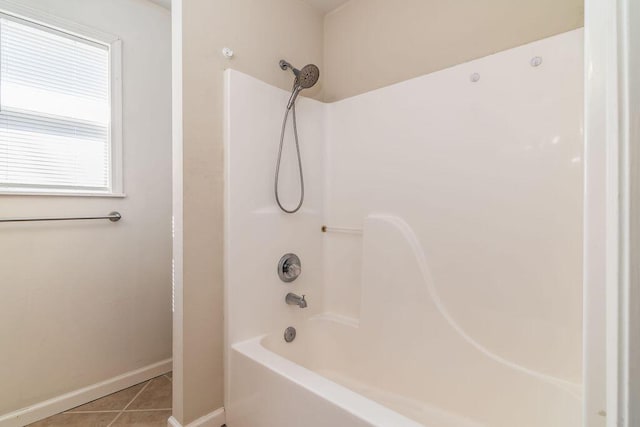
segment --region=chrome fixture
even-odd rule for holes
[[[286,213],[295,213],[301,208],[304,198],[304,183],[302,165],[297,127],[295,102],[299,94],[302,90],[310,88],[316,84],[319,78],[319,68],[313,64],[309,64],[299,70],[284,60],[280,60],[279,65],[282,70],[291,70],[295,77],[292,92],[288,102],[283,121],[282,126],[278,156],[276,165],[275,180],[275,195],[276,201],[280,209]],[[284,207],[279,198],[279,192],[278,188],[279,174],[286,127],[289,111],[292,111],[293,121],[293,130],[297,155],[300,183],[300,198],[296,207],[290,210]]]
[[[120,220],[123,216],[118,212],[114,211],[105,216],[96,216],[74,217],[53,217],[31,218],[10,218],[0,219],[0,223],[15,222],[30,222],[53,221],[61,221],[84,220],[98,220],[107,219],[112,222],[116,222]]]
[[[287,105],[288,110],[293,107],[298,96],[301,91],[312,87],[316,84],[319,78],[319,68],[313,64],[309,64],[305,66],[300,70],[297,69],[285,60],[280,60],[279,64],[281,69],[285,70],[289,69],[293,72],[295,77],[293,89],[291,96]]]
[[[287,343],[289,343],[293,341],[296,337],[296,329],[293,327],[287,327],[284,332],[284,338]]]
[[[289,305],[296,305],[300,307],[301,308],[306,308],[307,306],[307,302],[305,299],[305,295],[299,296],[293,293],[288,293],[285,298],[286,303]]]
[[[289,253],[282,256],[278,264],[278,274],[281,280],[285,282],[291,282],[297,279],[301,273],[301,262],[298,256],[292,253]]]

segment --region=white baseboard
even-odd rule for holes
[[[53,398],[0,416],[0,427],[21,427],[89,402],[168,372],[172,370],[172,359],[167,359],[156,363],[71,392]]]
[[[225,413],[224,408],[220,408],[215,411],[208,414],[190,423],[184,427],[216,427],[220,427],[225,424]],[[183,427],[172,415],[168,421],[168,427]]]

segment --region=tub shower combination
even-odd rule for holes
[[[338,426],[419,427],[579,427],[581,423],[583,385],[581,372],[582,84],[582,30],[577,30],[331,104],[298,97],[299,92],[318,83],[320,69],[310,65],[298,70],[283,61],[281,68],[294,71],[294,92],[288,93],[231,69],[226,74],[226,375],[227,423],[236,427],[315,427]],[[277,158],[274,199],[274,162]]]

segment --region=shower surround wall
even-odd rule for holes
[[[300,320],[311,314],[320,313],[323,306],[322,278],[323,274],[321,229],[323,215],[324,126],[325,104],[306,98],[299,98],[296,109],[306,191],[304,205],[298,213],[290,215],[283,212],[274,204],[274,175],[278,138],[289,93],[233,70],[227,70],[225,74],[226,82],[226,136],[227,145],[225,168],[227,172],[225,202],[227,209],[225,220],[226,238],[225,242],[226,274],[228,286],[226,291],[228,335],[229,342],[237,342],[278,329],[284,330],[292,320]],[[298,201],[299,188],[291,119],[289,119],[280,174],[280,196],[285,207],[295,207]],[[291,251],[301,258],[302,273],[298,279],[286,284],[279,279],[276,267],[281,256]],[[306,295],[309,308],[303,309],[285,304],[285,295],[289,292]]]
[[[301,414],[317,411],[327,414],[308,421],[310,427],[327,425],[413,425],[402,420],[355,423],[352,416],[364,413],[362,401],[344,399],[332,409],[326,383],[313,385],[309,371],[288,368],[280,355],[426,425],[477,426],[580,426],[582,385],[581,370],[582,114],[582,30],[577,30],[328,105],[301,98],[298,113],[308,198],[300,214],[286,215],[277,210],[273,197],[273,177],[280,123],[289,93],[232,70],[226,73],[226,249],[227,381],[226,400],[227,420],[237,426],[296,426],[297,416],[283,417],[273,408],[296,407]],[[279,351],[273,343],[257,351],[251,339],[266,334],[276,342],[287,325],[300,328],[299,345],[316,334],[319,313],[322,321],[355,328],[353,338],[340,345],[340,333],[325,335],[320,354],[299,352],[293,343]],[[280,255],[295,251],[302,259],[303,275],[290,285],[279,282],[275,268]],[[290,139],[283,192],[295,200],[297,182]],[[353,342],[359,344],[338,362],[349,378],[323,365],[322,358],[339,354]],[[290,291],[308,295],[310,309],[302,310],[284,304],[284,295]],[[320,225],[363,229],[363,234],[320,233]],[[366,390],[395,396],[392,404]],[[539,55],[543,64],[534,68],[529,61]],[[473,73],[480,75],[477,83],[469,80]],[[261,362],[251,362],[253,355],[260,354]]]
[[[379,212],[400,216],[413,228],[425,252],[434,283],[452,315],[469,334],[504,357],[534,369],[579,382],[581,374],[582,138],[582,29],[329,105],[327,121],[327,225],[360,228],[369,214]],[[361,270],[345,260],[345,252],[358,258],[363,241],[350,235],[328,234],[325,241],[326,303],[325,309],[358,318],[361,311]],[[538,67],[532,67],[529,60],[539,55],[544,62]],[[480,74],[478,83],[469,82],[473,72]]]

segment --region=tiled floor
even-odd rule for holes
[[[167,419],[171,416],[172,394],[172,389],[171,385],[172,375],[169,373],[120,391],[62,413],[29,425],[29,427],[110,427],[132,426],[141,427],[167,427]]]

